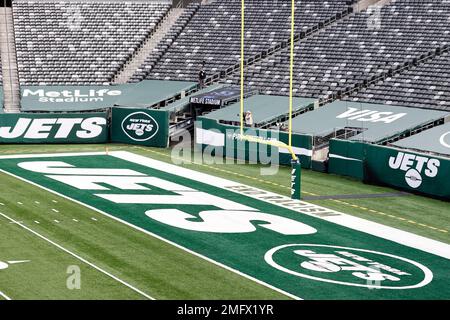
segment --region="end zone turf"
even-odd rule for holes
[[[291,200],[285,197],[127,152],[112,152],[108,155],[100,153],[6,156],[0,158],[0,167],[2,171],[52,192],[69,198],[130,226],[182,248],[209,261],[220,265],[293,297],[310,299],[335,298],[360,299],[436,299],[450,296],[449,288],[448,261],[450,257],[450,246],[445,244],[304,202]]]

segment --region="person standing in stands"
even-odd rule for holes
[[[254,123],[253,122],[253,117],[251,111],[247,111],[246,113],[245,111],[245,123],[246,127],[253,127]]]
[[[205,61],[203,61],[201,68],[198,75],[199,89],[203,89],[205,87],[206,71],[204,69],[205,65]]]

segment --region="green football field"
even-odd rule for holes
[[[0,299],[315,299],[450,299],[448,267],[450,218],[448,202],[403,193],[384,187],[366,185],[350,179],[308,171],[303,171],[303,190],[306,202],[291,202],[287,197],[290,192],[290,169],[282,168],[275,176],[261,176],[257,165],[187,163],[177,166],[173,165],[170,150],[114,145],[110,145],[106,154],[104,145],[82,145],[29,146],[23,145],[0,148],[0,247]],[[78,153],[73,155],[55,154],[62,152]]]

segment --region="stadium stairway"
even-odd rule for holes
[[[154,51],[160,42],[167,34],[175,23],[185,10],[184,8],[171,8],[167,14],[156,28],[152,34],[148,37],[143,45],[126,64],[124,64],[121,70],[117,73],[112,81],[113,84],[121,84],[129,82],[137,69],[144,63],[146,58]]]
[[[164,55],[164,54],[176,40],[183,31],[188,23],[196,13],[200,5],[194,2],[185,6],[179,6],[176,8],[184,8],[183,11],[173,23],[164,36],[156,42],[153,50],[145,57],[141,64],[134,69],[134,73],[129,80],[129,82],[139,82],[146,78],[151,71]]]
[[[9,113],[20,112],[20,91],[18,73],[16,54],[13,21],[12,11],[11,7],[0,7],[0,42],[1,58],[3,82],[4,100],[4,111]]]

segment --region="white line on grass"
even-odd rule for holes
[[[70,156],[77,156],[81,154],[80,152],[70,152],[66,153],[58,153],[50,154],[52,153],[32,154],[12,155],[8,155],[0,156],[0,159],[8,159],[39,158],[45,157]],[[88,152],[82,154],[86,155],[105,155],[105,154],[104,150],[103,152]]]
[[[59,211],[55,209],[52,209],[53,212],[59,213]]]
[[[19,222],[13,219],[1,212],[0,211],[0,216],[2,216],[8,220],[15,223],[19,226],[26,230],[45,241],[51,244],[61,250],[90,266],[100,272],[106,275],[120,283],[124,285],[130,289],[151,300],[155,300],[155,299],[142,291],[136,288],[124,281],[97,266],[83,258],[65,248],[26,226]]]
[[[99,209],[77,200],[45,187],[0,168],[0,172],[1,172],[51,193],[58,196],[71,201],[94,211],[130,227],[153,237],[184,251],[213,264],[243,277],[282,294],[296,300],[303,300],[303,299],[274,286],[271,285],[263,281],[246,274],[240,271],[210,258],[185,247],[165,238],[135,225],[105,212]],[[92,217],[92,220],[96,221],[98,220]]]
[[[2,297],[7,300],[13,300],[1,291],[0,292],[0,297]]]

